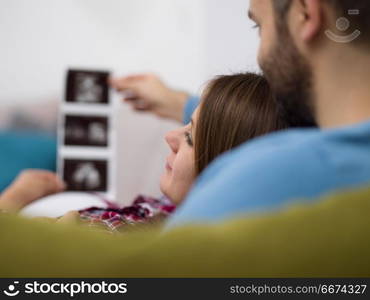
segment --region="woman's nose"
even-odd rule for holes
[[[166,134],[165,139],[168,144],[173,152],[176,153],[178,151],[179,145],[179,135],[177,131],[175,130],[173,131],[171,131]]]

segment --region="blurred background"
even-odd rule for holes
[[[257,71],[256,55],[258,40],[256,31],[252,30],[252,23],[247,19],[248,0],[31,0],[0,0],[0,35],[1,39],[0,56],[1,73],[0,80],[0,126],[8,118],[7,111],[16,107],[32,110],[43,115],[43,119],[52,123],[55,119],[56,105],[63,97],[65,73],[68,68],[99,69],[110,70],[117,76],[149,71],[159,74],[164,81],[173,87],[185,90],[194,94],[200,94],[204,83],[216,75],[240,71]],[[159,177],[163,170],[165,158],[169,152],[163,137],[168,130],[175,128],[178,124],[172,122],[160,120],[150,115],[135,113],[123,103],[119,109],[119,138],[117,167],[118,199],[120,203],[129,203],[138,193],[159,196]]]

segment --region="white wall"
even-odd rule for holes
[[[60,96],[65,68],[69,66],[78,66],[95,68],[109,68],[121,73],[136,71],[154,70],[159,72],[169,81],[183,88],[196,90],[195,86],[203,79],[203,8],[202,1],[193,0],[48,0],[0,0],[0,36],[1,40],[0,55],[1,68],[0,101],[28,101]]]
[[[253,23],[248,18],[249,0],[205,0],[206,6],[206,14],[205,12],[206,24],[205,40],[206,66],[206,77],[214,76],[216,74],[221,74],[246,71],[258,71],[257,61],[258,39],[258,35],[256,30],[252,30]]]
[[[256,33],[252,32],[247,17],[248,0],[34,0],[0,0],[0,64],[1,68],[0,85],[0,103],[33,103],[59,99],[63,96],[64,72],[69,67],[96,68],[109,69],[120,75],[143,71],[153,71],[159,73],[171,85],[195,93],[199,92],[203,83],[213,75],[233,71],[256,70],[255,54],[257,45]],[[139,192],[155,195],[159,195],[158,180],[163,168],[164,159],[168,151],[163,139],[164,132],[178,125],[170,122],[160,122],[154,117],[132,113],[126,106],[122,106],[120,113],[120,158],[119,163],[120,201],[126,202]]]

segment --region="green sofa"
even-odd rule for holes
[[[325,198],[313,204],[299,203],[276,212],[236,219],[214,225],[188,226],[165,233],[155,229],[118,235],[111,235],[76,226],[49,224],[16,216],[4,215],[0,217],[0,233],[1,277],[200,277],[370,277],[370,188],[361,190],[342,193]]]

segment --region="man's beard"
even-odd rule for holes
[[[271,52],[264,61],[261,62],[261,67],[274,93],[281,114],[283,118],[287,122],[290,127],[309,127],[316,126],[314,111],[312,79],[312,73],[309,65],[296,47],[288,31],[287,25],[279,25],[287,28],[277,28],[280,35]]]

